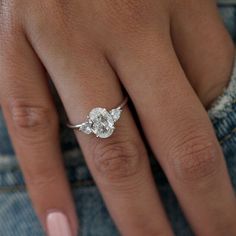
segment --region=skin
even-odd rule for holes
[[[146,138],[156,157],[163,169],[195,234],[203,236],[236,235],[236,198],[227,171],[222,151],[216,137],[206,111],[216,97],[220,95],[229,81],[234,55],[234,46],[220,19],[215,2],[210,0],[171,0],[112,0],[90,1],[78,0],[66,1],[58,0],[28,1],[0,0],[0,99],[10,135],[22,169],[33,204],[38,216],[46,230],[46,217],[49,210],[63,211],[68,217],[74,236],[79,229],[70,190],[65,174],[59,142],[58,117],[48,84],[47,72],[56,88],[63,103],[71,123],[81,123],[92,108],[98,106],[110,109],[119,104],[123,97],[121,87],[125,88],[135,107]],[[172,236],[173,232],[163,207],[151,173],[146,150],[130,109],[126,106],[112,136],[107,139],[99,139],[94,136],[75,132],[89,168],[100,190],[111,215],[122,235],[156,235]]]

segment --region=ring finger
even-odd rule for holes
[[[125,107],[120,119],[116,123],[116,129],[110,138],[104,139],[96,138],[93,134],[88,135],[75,131],[77,137],[82,149],[87,163],[101,191],[110,212],[123,235],[172,235],[172,232],[158,195],[150,169],[146,151],[129,109]],[[98,106],[106,108],[110,110],[121,102],[123,98],[121,87],[118,80],[101,52],[90,45],[82,52],[76,41],[71,40],[70,44],[60,44],[59,40],[54,48],[46,45],[52,45],[51,43],[36,45],[35,49],[49,72],[63,102],[69,118],[72,124],[82,123],[91,109]],[[85,57],[78,59],[78,55],[82,55]],[[60,51],[63,46],[65,50]],[[70,55],[65,52],[71,52]]]

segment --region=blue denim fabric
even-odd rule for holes
[[[16,159],[4,122],[1,111],[0,112],[0,236],[43,236],[44,234],[32,207],[27,193],[25,190],[24,180]],[[81,236],[115,236],[119,234],[104,204],[100,194],[94,183],[85,163],[79,147],[75,140],[73,132],[65,127],[63,117],[61,117],[61,143],[68,175],[72,187],[78,215],[80,220],[81,232]],[[235,69],[229,84],[222,95],[217,98],[208,111],[208,113],[218,139],[222,147],[227,164],[229,172],[233,185],[236,191],[236,62]],[[178,204],[175,196],[164,174],[150,153],[153,173],[166,210],[175,232],[177,236],[189,236],[193,235],[186,221]],[[220,11],[226,26],[234,39],[236,39],[236,4],[233,6],[232,1],[229,5],[220,4]]]

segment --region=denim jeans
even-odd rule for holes
[[[25,188],[24,180],[16,159],[4,122],[1,111],[0,112],[0,236],[43,236],[44,233],[36,216]],[[106,208],[99,192],[84,161],[83,156],[74,136],[73,132],[65,127],[63,117],[61,117],[61,144],[68,176],[72,188],[77,210],[78,216],[80,220],[80,235],[85,236],[115,236],[119,234]],[[208,114],[212,122],[215,132],[223,150],[231,180],[236,191],[236,63],[235,61],[234,72],[227,87],[222,94],[215,101],[209,109]],[[183,236],[189,236],[193,235],[189,226],[179,206],[176,198],[163,172],[150,153],[150,159],[154,176],[167,213],[176,235]],[[226,26],[231,35],[234,40],[236,39],[236,2],[233,0],[221,0],[219,4],[219,9]],[[60,104],[57,108],[60,109]]]

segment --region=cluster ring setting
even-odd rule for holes
[[[94,108],[90,111],[86,121],[82,123],[74,125],[73,125],[69,123],[67,125],[69,128],[76,129],[86,134],[93,134],[97,137],[102,138],[106,138],[110,137],[113,133],[115,129],[115,124],[119,119],[123,110],[122,108],[125,106],[128,100],[128,97],[125,97],[125,98],[119,106],[115,108],[108,111],[107,109],[99,107]]]

